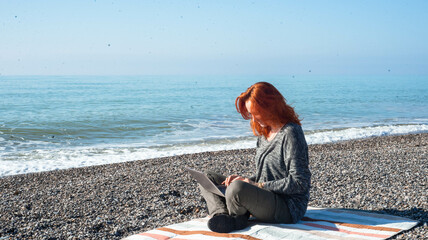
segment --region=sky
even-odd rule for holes
[[[407,74],[428,75],[428,1],[385,1],[284,1],[232,1],[213,0],[201,1],[151,1],[147,0],[101,1],[74,0],[70,1],[14,1],[0,0],[0,75],[218,75],[277,75],[300,74]]]

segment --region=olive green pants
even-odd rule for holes
[[[257,219],[266,222],[287,223],[291,223],[292,221],[288,206],[284,200],[278,195],[268,190],[260,188],[252,184],[237,180],[233,182],[227,187],[225,197],[214,194],[206,190],[201,186],[199,185],[202,195],[206,201],[209,214],[212,216],[216,214],[220,214],[241,215],[250,214]],[[210,171],[206,172],[206,174],[216,185],[220,185],[226,178],[226,176]]]

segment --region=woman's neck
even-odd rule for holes
[[[272,126],[269,132],[269,134],[267,140],[270,141],[274,139],[277,134],[282,128],[285,125],[283,124],[280,125]]]

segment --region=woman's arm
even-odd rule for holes
[[[294,194],[303,194],[307,192],[310,188],[310,184],[311,174],[309,170],[308,151],[307,145],[301,128],[292,128],[292,130],[286,133],[283,143],[284,144],[283,151],[283,160],[285,163],[285,165],[289,165],[288,175],[284,178],[272,181],[265,182],[263,187],[276,193],[281,194],[293,195]]]

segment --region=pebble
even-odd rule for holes
[[[246,176],[252,175],[254,168],[254,149],[208,152],[106,165],[11,176],[0,178],[0,239],[118,239],[155,228],[207,215],[206,205],[200,194],[195,182],[182,167],[186,166],[200,170],[211,169],[226,175],[237,173]],[[310,206],[319,207],[359,209],[377,213],[385,213],[421,221],[419,225],[411,230],[399,234],[391,239],[425,239],[428,235],[427,221],[428,217],[427,188],[428,178],[428,133],[381,137],[309,146],[310,164],[312,179]]]

